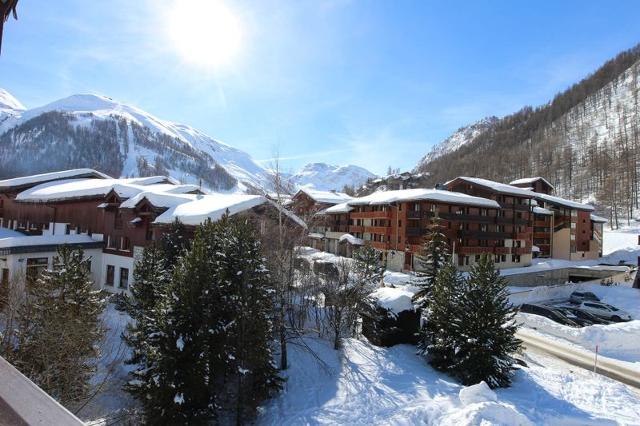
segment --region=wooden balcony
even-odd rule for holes
[[[527,240],[531,239],[531,235],[533,235],[529,232],[524,232],[522,233],[515,233],[513,239],[518,240]]]
[[[547,239],[551,238],[551,233],[549,232],[534,232],[533,234],[533,238],[540,238]]]
[[[520,211],[530,211],[530,206],[527,204],[521,204],[503,203],[499,203],[501,208],[506,209]]]
[[[488,247],[470,246],[467,246],[463,247],[459,247],[457,251],[458,251],[458,254],[465,255],[485,254],[485,253],[489,254],[493,254],[495,251],[496,247]]]
[[[407,227],[406,230],[406,235],[409,237],[420,237],[426,234],[427,229],[426,228],[418,227]]]
[[[465,222],[488,223],[496,223],[496,217],[494,216],[472,215],[451,213],[442,213],[438,216],[445,220],[452,221]]]
[[[510,238],[512,234],[505,232],[497,232],[474,230],[458,230],[457,232],[458,238],[465,238],[483,240],[502,240]]]
[[[373,226],[366,226],[365,225],[363,233],[368,233],[384,235],[391,235],[391,227]]]
[[[541,221],[537,220],[533,222],[533,226],[536,227],[542,227],[546,228],[550,227],[551,223],[551,221],[549,220],[545,221]]]
[[[349,228],[348,227],[350,233],[360,233],[364,232],[364,227],[362,226],[350,225]]]
[[[351,219],[391,219],[391,211],[389,210],[387,211],[379,211],[357,212],[351,212],[350,215]]]

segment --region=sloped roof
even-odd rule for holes
[[[553,189],[554,189],[554,187],[549,181],[542,177],[531,177],[529,178],[523,178],[512,181],[508,184],[512,185],[531,184],[535,182],[540,180],[544,182],[546,184]]]
[[[74,169],[33,175],[8,179],[0,180],[0,191],[15,188],[20,188],[52,181],[75,178],[89,178],[89,177],[97,179],[112,179],[110,176],[95,170],[87,168],[81,168],[79,169]]]
[[[537,198],[545,201],[552,204],[579,210],[592,211],[594,210],[594,207],[588,204],[585,204],[570,200],[555,196],[539,193],[535,193]]]
[[[307,195],[315,201],[320,203],[331,204],[337,204],[345,202],[353,198],[347,194],[339,192],[327,191],[323,191],[306,188],[302,188],[297,192],[299,193],[301,192]]]
[[[446,186],[458,179],[480,186],[484,187],[499,193],[504,194],[511,195],[528,197],[530,198],[534,197],[537,193],[521,188],[507,184],[502,183],[486,179],[481,178],[460,176],[445,183]]]
[[[470,205],[492,208],[499,208],[500,206],[496,201],[480,197],[473,196],[456,192],[441,190],[416,188],[418,189],[410,189],[386,191],[378,191],[364,197],[355,198],[346,203],[351,206],[356,205],[380,205],[401,202],[427,200],[453,204]]]
[[[334,214],[338,214],[347,213],[353,210],[353,207],[349,206],[348,202],[337,204],[336,204],[317,213],[317,215]]]

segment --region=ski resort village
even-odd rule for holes
[[[586,1],[576,6],[544,0],[538,3],[421,2],[194,0],[88,2],[0,1],[0,426],[349,425],[519,426],[640,425],[640,50],[639,3]]]

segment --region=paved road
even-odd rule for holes
[[[523,341],[523,347],[529,348],[554,356],[568,363],[588,370],[593,371],[594,367],[595,353],[587,350],[563,344],[553,340],[545,338],[536,333],[520,327],[516,335],[519,339]],[[640,371],[630,368],[620,361],[598,355],[598,360],[596,372],[600,374],[621,382],[640,390]]]

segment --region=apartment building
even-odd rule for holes
[[[134,263],[145,247],[160,238],[170,224],[177,220],[184,224],[189,232],[207,219],[217,220],[225,213],[246,215],[264,231],[268,221],[274,221],[281,211],[289,223],[301,229],[306,227],[303,221],[264,196],[237,194],[210,194],[193,185],[180,185],[171,178],[160,176],[126,179],[116,179],[88,169],[80,169],[0,181],[0,226],[15,232],[6,238],[0,237],[0,278],[3,283],[20,274],[35,275],[39,270],[52,267],[57,248],[63,244],[83,248],[90,259],[93,279],[99,287],[113,292],[128,291],[133,278]]]

